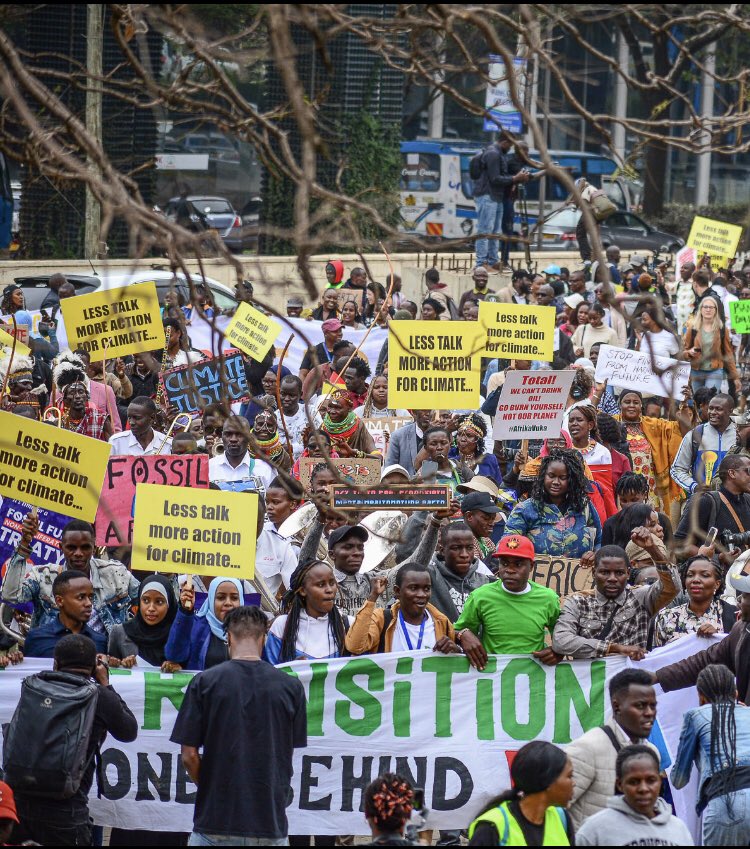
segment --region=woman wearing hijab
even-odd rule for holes
[[[139,658],[154,667],[162,667],[166,659],[165,649],[172,625],[177,613],[177,602],[171,583],[163,575],[153,574],[146,577],[141,583],[137,600],[138,610],[135,616],[123,624],[115,624],[109,635],[108,651],[110,666],[130,668],[136,665]]]
[[[167,641],[165,652],[169,672],[179,668],[202,671],[229,659],[223,624],[226,617],[231,610],[244,604],[241,580],[221,576],[213,578],[209,586],[207,599],[198,612],[194,612],[195,590],[185,584],[181,590],[179,607]]]

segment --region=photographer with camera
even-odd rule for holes
[[[680,560],[702,553],[712,557],[718,547],[720,561],[725,568],[731,565],[738,555],[740,550],[750,547],[750,457],[734,454],[727,454],[720,463],[719,474],[722,484],[718,491],[701,492],[693,495],[683,514],[675,534],[675,542]],[[711,529],[717,529],[713,534],[708,538]]]

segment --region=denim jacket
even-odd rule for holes
[[[714,774],[730,766],[726,753],[722,753],[722,760],[720,764],[712,764],[710,759],[711,721],[712,706],[708,704],[692,709],[685,713],[675,762],[670,775],[670,782],[677,789],[684,787],[689,781],[693,762],[698,767],[701,785]],[[750,707],[735,705],[736,741],[736,766],[750,766]]]
[[[66,567],[56,567],[49,565],[34,566],[21,555],[16,552],[8,561],[7,570],[1,588],[2,600],[14,603],[33,602],[32,627],[43,626],[56,619],[57,612],[52,591],[52,585],[56,577]],[[94,590],[94,607],[105,630],[108,634],[115,624],[123,624],[130,616],[130,609],[137,599],[139,583],[120,561],[92,558],[90,562],[90,575]]]

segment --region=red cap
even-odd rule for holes
[[[19,820],[17,814],[13,792],[10,786],[4,782],[0,781],[0,819],[9,819],[18,824]]]
[[[322,323],[321,328],[323,332],[328,332],[332,333],[342,329],[344,325],[336,318],[330,318]]]
[[[510,557],[534,561],[535,557],[535,550],[532,541],[525,537],[518,535],[510,535],[502,538],[498,544],[494,557]]]

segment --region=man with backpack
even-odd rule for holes
[[[675,542],[680,552],[681,559],[692,557],[699,553],[699,546],[703,545],[709,530],[713,527],[718,528],[718,541],[721,545],[722,533],[726,531],[735,534],[750,530],[750,458],[737,454],[727,454],[721,462],[718,475],[723,483],[717,491],[697,493],[690,501],[683,513],[675,534]],[[728,567],[735,557],[727,552],[723,551],[718,555],[723,566]]]
[[[477,211],[477,233],[484,236],[476,240],[476,267],[484,267],[500,270],[497,240],[488,237],[500,232],[503,214],[504,202],[515,185],[528,182],[531,174],[522,170],[512,175],[508,155],[513,145],[513,137],[504,130],[494,144],[474,156],[470,162],[470,176],[474,183],[473,190]]]
[[[62,638],[55,647],[53,671],[36,673],[23,681],[20,700],[10,724],[4,730],[3,767],[5,779],[14,791],[20,825],[14,836],[15,844],[30,839],[39,844],[72,846],[91,845],[88,799],[95,771],[95,757],[108,733],[121,742],[132,742],[137,738],[138,726],[136,718],[110,684],[108,667],[99,659],[93,641],[79,633]]]

